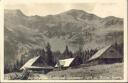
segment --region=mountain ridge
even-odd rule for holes
[[[4,11],[5,15],[8,11],[8,13],[11,12],[17,12],[24,15],[24,16],[33,17],[35,16],[40,17],[45,17],[50,15],[50,14],[48,15],[43,16],[39,15],[31,15],[29,16],[25,14],[19,9],[4,9]],[[59,13],[60,14],[71,12],[81,12],[89,14],[94,15],[98,17],[100,16],[98,16],[92,13],[89,13],[83,10],[77,9],[69,9],[69,10]],[[119,17],[113,16],[107,16],[105,17],[100,17],[101,18],[105,18],[112,17],[122,19],[124,19]],[[51,13],[51,17],[52,16],[55,16],[53,15]],[[57,15],[59,14],[54,14]]]

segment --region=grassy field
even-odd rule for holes
[[[87,67],[76,68],[72,69],[70,68],[66,70],[56,71],[52,71],[46,74],[36,73],[30,73],[29,78],[28,76],[28,80],[48,80],[46,79],[55,80],[119,80],[123,79],[123,63],[114,63],[116,64],[103,65],[99,65]],[[12,78],[16,77],[15,73],[8,73],[10,74],[5,74],[5,79],[10,79],[11,76],[11,78],[14,77]],[[16,72],[16,73],[19,77],[21,74],[22,73]]]
[[[123,64],[121,63],[117,63],[115,64],[103,65],[99,65],[87,67],[85,67],[74,69],[69,69],[61,71],[53,71],[48,73],[47,75],[49,78],[50,79],[63,79],[61,80],[66,79],[75,80],[79,79],[80,80],[119,80],[123,79]]]

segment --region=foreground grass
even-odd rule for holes
[[[116,64],[100,65],[93,66],[87,67],[83,67],[75,69],[75,68],[73,69],[69,68],[66,70],[56,71],[52,71],[46,74],[40,73],[34,73],[32,72],[29,76],[28,80],[49,80],[47,79],[54,80],[119,80],[123,79],[123,63],[114,63]],[[15,78],[16,76],[20,76],[21,74],[21,72],[17,72],[13,73],[5,74],[5,78],[6,80],[10,79],[11,76],[11,79]]]
[[[123,64],[121,63],[117,63],[115,64],[103,65],[99,65],[87,67],[83,67],[75,69],[70,69],[59,71],[54,71],[50,72],[47,74],[50,80],[51,79],[59,79],[63,80],[67,79],[74,80],[79,80],[77,79],[82,80],[119,80],[123,79]]]

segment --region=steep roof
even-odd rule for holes
[[[27,67],[31,67],[32,65],[40,56],[37,56],[27,61],[20,69],[21,70],[26,68]]]
[[[123,56],[111,45],[109,45],[101,49],[91,57],[88,61],[89,61],[99,58],[122,58]]]
[[[70,66],[70,65],[74,59],[75,58],[69,58],[67,59],[59,60],[59,64],[64,67],[66,67]],[[56,64],[55,67],[58,67],[58,64]]]
[[[109,45],[101,49],[91,57],[88,61],[90,61],[94,59],[96,59],[102,55],[107,49],[111,47],[111,45]]]

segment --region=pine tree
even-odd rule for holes
[[[66,45],[65,51],[63,53],[63,58],[70,58],[70,52],[68,46]]]
[[[66,48],[64,52],[67,56],[69,54],[69,50],[67,45],[66,44]]]
[[[47,56],[47,61],[48,65],[54,66],[52,65],[54,65],[53,61],[52,50],[51,52],[51,47],[49,43],[47,43],[46,50],[46,56],[47,54],[46,58]]]
[[[45,55],[45,51],[46,50],[42,49],[40,54],[42,55],[40,56],[44,56]]]

